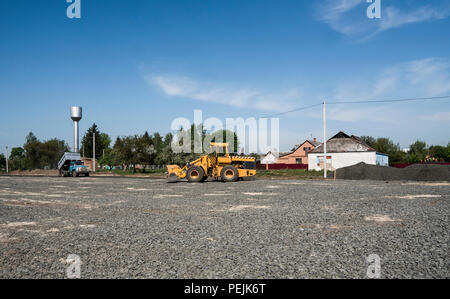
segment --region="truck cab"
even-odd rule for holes
[[[71,163],[70,161],[69,172],[71,175],[72,176],[81,176],[79,175],[89,176],[89,169],[84,165],[82,161],[72,161]]]

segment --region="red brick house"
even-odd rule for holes
[[[279,159],[275,162],[278,164],[308,164],[308,152],[312,151],[315,148],[321,144],[314,138],[313,142],[310,140],[306,140],[305,142],[298,146],[296,146],[292,152],[279,157]]]

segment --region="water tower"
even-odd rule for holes
[[[74,124],[74,145],[73,152],[79,153],[79,122],[82,118],[82,107],[74,106],[75,107],[71,107],[71,119],[73,120]]]

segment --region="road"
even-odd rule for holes
[[[382,278],[450,278],[448,254],[450,183],[423,183],[364,181],[258,180],[233,183],[209,182],[202,184],[177,183],[172,185],[158,179],[104,178],[0,177],[0,278],[66,278],[70,254],[79,257],[81,278],[367,278],[368,269]],[[376,258],[367,262],[369,255]]]

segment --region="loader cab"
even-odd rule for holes
[[[231,163],[231,158],[228,149],[228,144],[226,143],[211,143],[211,148],[213,149],[213,153],[212,154],[217,160],[217,164],[227,164]]]

